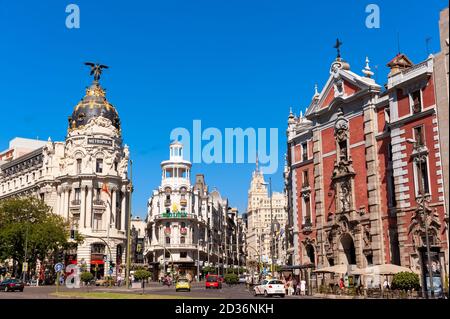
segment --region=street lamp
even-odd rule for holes
[[[128,189],[129,195],[128,215],[127,234],[127,240],[126,261],[126,281],[127,289],[131,288],[130,287],[129,276],[130,276],[131,256],[131,251],[130,253],[131,246],[130,237],[131,219],[132,193],[133,189],[132,180],[132,160],[130,160],[130,173]]]
[[[200,279],[200,244],[203,243],[203,240],[199,238],[197,244],[197,280],[199,283]]]
[[[273,267],[274,251],[273,247],[274,239],[273,211],[273,203],[272,199],[273,195],[272,190],[272,182],[270,176],[269,179],[269,184],[268,182],[269,187],[270,205],[270,246],[271,266],[271,271],[273,276]],[[267,185],[267,183],[265,183],[263,184]]]
[[[426,154],[420,152],[420,146],[417,140],[411,139],[406,139],[407,142],[413,145],[413,149],[417,152],[416,156],[414,158],[414,162],[418,164],[420,173],[420,179],[418,180],[420,195],[420,202],[416,200],[419,205],[422,205],[422,216],[425,228],[426,245],[427,255],[428,267],[430,286],[430,292],[431,298],[434,298],[434,291],[433,276],[431,256],[430,249],[429,234],[427,214],[426,210],[425,203],[428,199],[425,194],[425,189],[424,180],[425,178],[422,174],[422,164],[426,162],[427,158]],[[425,288],[424,286],[422,290],[424,292]],[[428,293],[425,295],[428,296]],[[426,285],[426,279],[425,282]]]

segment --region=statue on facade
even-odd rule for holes
[[[124,150],[124,156],[120,162],[118,166],[118,173],[122,178],[126,178],[128,170],[129,153],[130,155],[129,149],[127,145],[125,145]]]
[[[340,188],[340,198],[341,209],[342,211],[346,211],[350,210],[350,196],[351,188],[349,184],[349,181],[345,181],[341,183]]]

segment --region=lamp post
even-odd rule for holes
[[[200,244],[203,243],[203,240],[199,238],[197,244],[197,280],[199,283],[200,279]]]
[[[26,273],[28,270],[27,256],[28,248],[28,241],[29,223],[29,219],[28,217],[26,229],[25,244],[24,258],[24,262],[23,265],[27,264],[26,270],[25,272],[25,267],[22,266],[23,278],[23,282],[25,282],[26,278]]]
[[[429,238],[429,228],[425,202],[428,200],[425,194],[424,176],[422,174],[422,167],[423,163],[426,163],[427,158],[426,154],[420,153],[420,146],[417,140],[411,139],[407,139],[407,142],[413,145],[413,149],[418,153],[413,160],[418,164],[420,173],[420,179],[418,180],[420,195],[420,202],[418,202],[419,206],[421,205],[422,211],[421,216],[423,220],[425,228],[426,246],[428,267],[428,273],[430,285],[430,294],[431,298],[435,298],[434,297],[433,270],[432,269],[431,252]],[[427,284],[425,279],[425,285]],[[426,295],[428,298],[428,293]],[[422,290],[424,291],[424,287]]]
[[[127,289],[131,288],[130,287],[130,282],[129,278],[130,274],[130,270],[131,260],[130,262],[131,252],[130,253],[131,246],[130,233],[131,219],[132,193],[133,189],[132,182],[132,160],[130,160],[130,175],[128,189],[129,197],[128,214],[127,235],[127,240],[126,261],[126,281]]]

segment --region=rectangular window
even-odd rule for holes
[[[77,174],[81,174],[81,171],[82,159],[77,159],[76,168],[76,172]]]
[[[416,141],[418,146],[425,146],[425,142],[423,130],[423,126],[422,125],[414,128],[414,137]]]
[[[180,258],[187,258],[187,252],[183,251],[181,252],[180,253]]]
[[[311,224],[311,213],[310,198],[308,197],[304,197],[305,213],[305,224]]]
[[[421,90],[418,90],[412,93],[411,92],[412,108],[413,113],[417,113],[421,112],[422,108],[422,101]]]
[[[301,144],[302,148],[302,160],[304,161],[308,160],[308,155],[307,142]]]
[[[102,173],[103,171],[103,159],[97,159],[96,162],[96,173]]]
[[[74,195],[74,199],[75,201],[79,201],[80,199],[80,188],[76,188],[75,191]]]
[[[170,254],[170,252],[169,251],[165,251],[165,258],[167,259],[171,257]]]
[[[170,237],[165,237],[165,240],[166,244],[170,244]]]
[[[308,170],[304,170],[306,171],[303,171],[303,187],[309,187],[309,177]]]
[[[430,194],[428,178],[428,173],[427,160],[422,161],[418,160],[420,161],[415,161],[416,170],[417,178],[417,191],[418,189],[417,195],[426,194]]]
[[[95,213],[94,216],[94,230],[102,230],[103,226],[102,218],[102,214],[99,214]]]
[[[180,239],[180,243],[183,244],[185,244],[185,237],[181,237]]]

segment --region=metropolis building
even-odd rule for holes
[[[127,223],[128,209],[130,195],[128,171],[129,149],[122,141],[121,123],[116,109],[106,98],[105,91],[98,82],[98,73],[93,82],[86,90],[86,94],[76,106],[68,120],[68,128],[65,140],[60,142],[39,142],[22,139],[14,139],[11,144],[12,148],[1,153],[0,172],[0,200],[16,196],[35,196],[41,198],[57,214],[69,221],[71,230],[75,230],[84,237],[84,241],[73,249],[65,252],[65,264],[69,263],[83,265],[99,277],[109,273],[108,263],[112,262],[116,266],[112,270],[113,275],[123,270]]]

